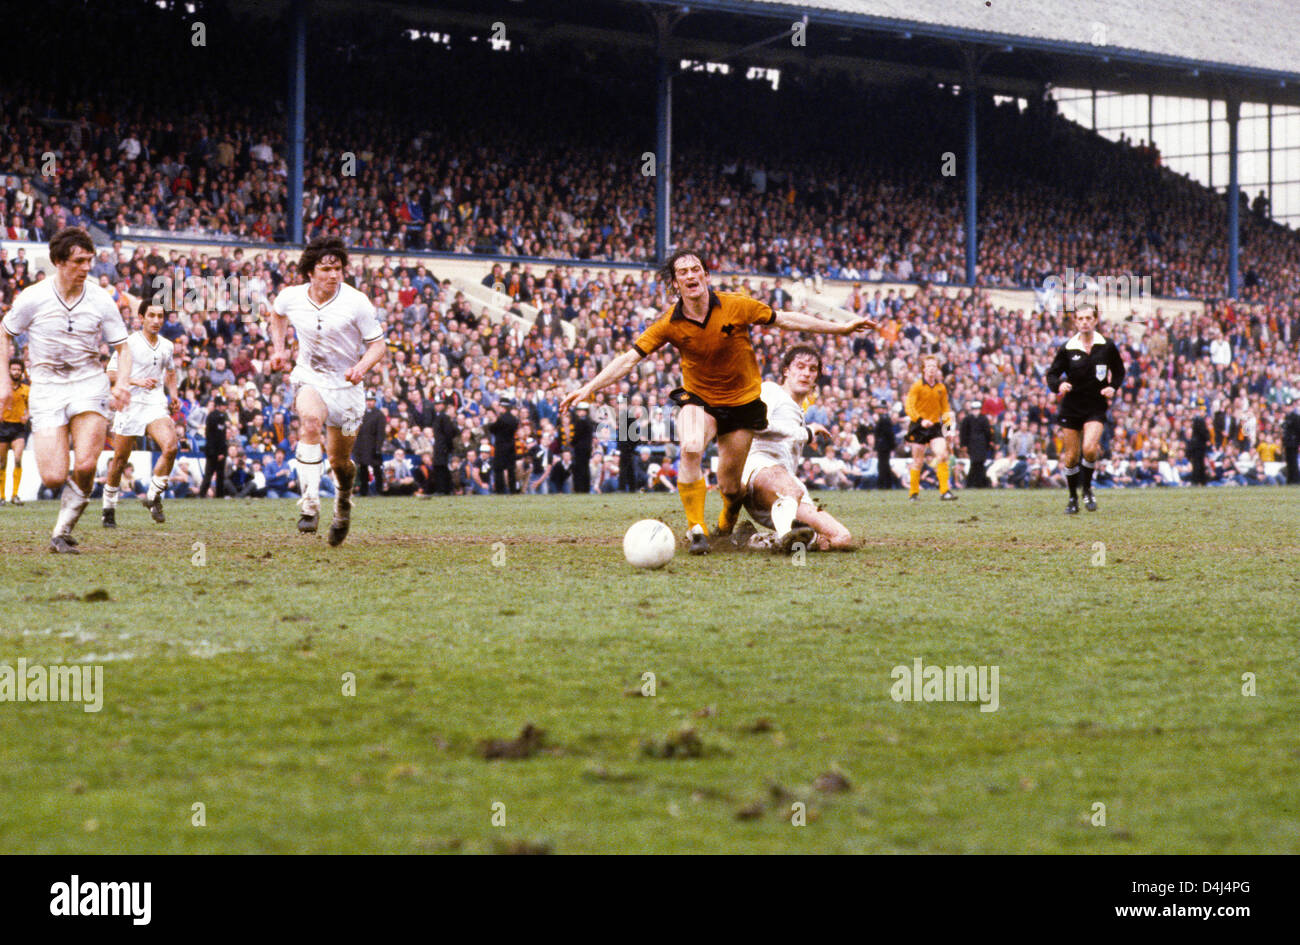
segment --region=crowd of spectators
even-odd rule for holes
[[[434,52],[375,27],[341,48],[322,40],[311,51],[323,61],[307,133],[303,207],[307,237],[335,231],[351,246],[394,251],[430,251],[650,264],[654,256],[654,177],[644,175],[646,115],[627,116],[626,100],[652,101],[642,63],[539,61],[528,51],[497,54],[465,41]],[[736,80],[684,73],[678,86],[692,107],[682,112],[673,158],[673,242],[700,248],[713,271],[945,284],[964,281],[964,176],[943,176],[940,157],[964,136],[964,100],[933,84],[858,89],[833,78],[790,78],[779,93]],[[94,223],[113,235],[161,233],[256,242],[286,241],[289,235],[287,122],[275,105],[215,106],[192,51],[157,59],[158,80],[138,83],[123,109],[121,89],[72,85],[62,92],[34,87],[18,73],[0,87],[0,168],[20,181],[0,202],[4,233],[42,240],[64,223]],[[1058,116],[1050,100],[996,105],[988,95],[981,100],[979,285],[1034,287],[1067,268],[1099,275],[1149,276],[1156,295],[1217,298],[1226,295],[1226,200],[1161,166],[1155,149],[1108,141]],[[1283,303],[1300,275],[1300,242],[1294,232],[1245,207],[1240,233],[1243,300]],[[266,65],[283,52],[237,18],[224,28],[245,37],[242,82],[278,88],[284,77]],[[129,18],[106,18],[103,31],[161,37],[170,12],[140,8]],[[430,117],[429,104],[381,93],[418,77],[430,89],[453,88]],[[342,85],[325,67],[341,50],[370,84]],[[163,79],[170,67],[181,70],[196,93],[180,99]],[[588,121],[616,104],[625,117],[616,125]],[[846,124],[842,101],[855,102],[853,121]]]
[[[369,490],[396,494],[534,492],[670,488],[675,474],[675,418],[665,394],[680,382],[677,357],[669,347],[655,352],[618,386],[602,392],[584,413],[559,417],[558,400],[626,348],[669,302],[650,271],[499,263],[482,281],[511,287],[541,313],[529,331],[494,322],[466,296],[423,266],[403,267],[393,257],[355,256],[352,276],[385,318],[390,356],[369,383],[371,394],[356,456]],[[1058,437],[1051,420],[1055,405],[1042,374],[1069,331],[1059,313],[996,307],[983,289],[925,286],[909,296],[863,284],[851,291],[843,307],[881,322],[875,333],[821,339],[827,361],[808,420],[827,426],[833,442],[807,457],[803,472],[813,489],[881,486],[882,459],[900,458],[905,419],[899,402],[918,371],[921,352],[938,353],[962,430],[958,456],[984,460],[993,486],[1057,485]],[[1159,306],[1149,320],[1103,324],[1102,332],[1114,335],[1130,368],[1104,442],[1107,464],[1098,484],[1185,485],[1204,467],[1206,480],[1224,484],[1277,482],[1285,451],[1300,435],[1300,315],[1292,309],[1222,302],[1197,315]],[[161,332],[175,343],[182,408],[175,416],[184,454],[204,458],[205,480],[193,462],[175,494],[291,494],[297,427],[284,377],[268,371],[270,344],[263,314],[278,288],[297,281],[296,253],[207,247],[190,254],[140,247],[131,253],[117,247],[101,251],[94,275],[130,309],[129,293],[195,276],[217,283],[233,276],[248,292],[217,299],[217,307],[170,315]],[[783,280],[715,275],[716,287],[751,294],[778,308],[797,307],[806,288]],[[755,328],[753,338],[764,376],[775,378],[787,335]],[[0,278],[25,279],[8,261],[0,259]],[[567,321],[577,329],[572,340],[560,327]]]

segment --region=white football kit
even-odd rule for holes
[[[746,508],[758,523],[773,528],[769,510],[756,508],[752,500],[751,478],[760,470],[775,466],[784,469],[800,486],[799,502],[808,496],[807,488],[799,479],[798,472],[803,449],[809,439],[804,411],[780,385],[770,381],[764,381],[761,386],[760,396],[767,408],[768,425],[765,430],[755,431],[742,475],[742,485],[746,492]]]
[[[298,343],[297,361],[290,376],[295,396],[300,386],[309,386],[320,395],[327,409],[327,425],[341,429],[345,436],[356,436],[365,410],[365,393],[363,384],[351,384],[344,375],[361,357],[369,344],[384,336],[373,306],[365,294],[343,283],[333,298],[318,307],[308,295],[309,284],[302,284],[283,289],[275,299],[274,312],[291,320]]]
[[[127,330],[113,297],[98,285],[87,280],[78,299],[66,301],[58,295],[55,278],[47,278],[21,291],[2,323],[12,337],[27,333],[31,376],[30,409],[33,432],[67,425],[74,416],[91,411],[109,417],[110,383],[99,358],[100,339],[113,348],[127,339]]]
[[[127,407],[115,414],[111,429],[112,433],[132,437],[144,435],[149,425],[159,419],[168,417],[168,398],[164,383],[166,373],[174,368],[173,355],[174,345],[170,340],[159,336],[156,344],[150,345],[142,332],[137,331],[128,337],[127,344],[132,356],[131,379],[135,381],[156,380],[155,386],[150,389],[137,386],[130,386],[131,399]],[[108,371],[117,371],[117,355],[115,351],[109,362]]]

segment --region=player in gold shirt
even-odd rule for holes
[[[714,292],[709,286],[709,274],[697,253],[683,249],[672,254],[658,273],[680,299],[645,330],[630,349],[616,357],[593,380],[562,398],[561,413],[629,374],[640,360],[667,343],[680,351],[683,385],[669,396],[679,406],[678,425],[681,454],[678,473],[678,490],[688,521],[692,555],[709,552],[705,519],[706,482],[702,467],[703,453],[715,437],[718,444],[718,483],[724,505],[718,520],[717,535],[728,535],[733,530],[744,498],[742,475],[754,431],[766,428],[766,408],[760,396],[761,378],[749,333],[751,324],[769,325],[785,330],[844,335],[877,326],[871,319],[861,318],[841,323],[793,312],[775,311],[763,302],[738,294]]]
[[[27,439],[31,431],[28,405],[29,385],[24,382],[24,367],[21,360],[13,359],[8,366],[13,392],[12,399],[8,407],[0,416],[0,505],[5,504],[6,474],[6,460],[11,450],[13,455],[13,493],[11,503],[16,506],[23,504],[18,494],[22,475],[22,458]]]
[[[942,382],[938,358],[926,355],[922,362],[922,377],[916,381],[906,395],[905,410],[912,423],[904,439],[911,445],[912,461],[910,472],[909,499],[916,502],[919,498],[920,482],[927,447],[933,450],[942,500],[951,501],[957,498],[949,489],[950,473],[948,459],[947,431],[954,429],[955,415],[950,408],[946,386]]]

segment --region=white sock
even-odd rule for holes
[[[299,464],[298,476],[301,488],[301,496],[305,499],[318,500],[323,469],[323,452],[321,444],[308,444],[300,442],[297,447],[296,458]]]
[[[793,525],[799,502],[790,497],[782,496],[773,504],[770,514],[778,537],[782,537],[790,531]]]
[[[70,478],[64,485],[60,498],[60,510],[56,524],[52,533],[52,537],[70,534],[88,502],[88,498]]]
[[[156,476],[152,476],[147,495],[148,500],[152,502],[166,490],[167,486],[167,479]]]
[[[116,488],[105,485],[103,492],[103,508],[108,509],[115,509],[120,496],[120,488]]]

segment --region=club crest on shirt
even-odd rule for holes
[[[1108,365],[1097,365],[1095,368],[1095,373],[1096,379],[1100,382],[1106,380],[1108,373]]]

